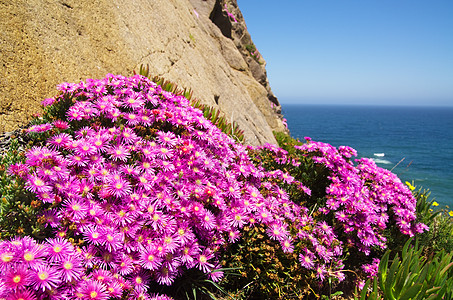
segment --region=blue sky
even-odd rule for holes
[[[453,0],[280,0],[238,0],[238,4],[244,16],[249,31],[255,44],[267,62],[267,71],[271,86],[281,103],[366,104],[421,105],[453,106]]]

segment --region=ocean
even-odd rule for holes
[[[292,136],[301,140],[307,136],[316,141],[325,142],[337,147],[343,145],[349,146],[357,150],[358,156],[372,158],[381,167],[391,170],[403,181],[414,182],[417,187],[422,187],[431,191],[431,198],[435,198],[441,207],[453,207],[453,107],[406,107],[384,106],[343,106],[282,104],[283,112]]]

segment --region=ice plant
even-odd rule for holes
[[[265,170],[254,165],[248,156],[246,147],[237,143],[204,118],[201,111],[190,106],[188,99],[165,91],[145,77],[138,75],[128,78],[109,74],[106,78],[73,84],[67,83],[59,85],[60,95],[51,101],[46,101],[45,113],[40,121],[59,126],[39,126],[32,134],[46,134],[42,143],[26,152],[27,171],[16,174],[26,181],[26,188],[37,195],[45,207],[41,220],[64,238],[51,238],[43,245],[34,244],[22,258],[23,264],[32,273],[29,288],[37,293],[59,293],[69,282],[73,282],[65,293],[88,299],[107,299],[110,287],[113,294],[123,293],[132,297],[148,292],[149,282],[170,285],[188,269],[197,269],[213,280],[220,281],[222,272],[214,272],[219,266],[219,257],[225,247],[239,238],[241,230],[245,225],[259,223],[288,251],[292,248],[287,227],[283,220],[295,220],[299,211],[282,190],[272,183],[263,180],[267,175]],[[93,275],[92,270],[105,270],[101,277]],[[10,242],[4,242],[4,253],[9,253]],[[57,279],[51,275],[49,270],[53,270],[60,275]],[[3,254],[7,262],[9,254]],[[19,169],[19,164],[11,169]]]
[[[273,256],[273,265],[283,264],[285,269],[273,269],[274,273],[288,274],[295,279],[290,284],[295,286],[293,290],[288,290],[288,283],[279,279],[276,290],[293,293],[299,290],[316,289],[314,282],[303,282],[298,279],[297,274],[308,271],[307,276],[323,281],[328,277],[342,281],[345,277],[343,270],[346,264],[355,271],[370,277],[376,276],[375,268],[379,262],[379,252],[387,247],[388,228],[396,229],[404,235],[411,236],[426,230],[427,226],[416,221],[416,200],[407,186],[401,183],[395,174],[379,167],[370,159],[360,159],[354,164],[352,159],[357,153],[353,148],[344,146],[337,148],[325,143],[316,142],[307,137],[306,143],[290,143],[285,150],[272,145],[266,145],[256,148],[250,147],[249,154],[257,165],[267,170],[267,180],[277,184],[287,192],[291,200],[301,206],[294,206],[290,209],[294,212],[294,207],[304,207],[297,212],[298,218],[291,222],[286,221],[291,228],[292,252],[298,256],[300,265],[306,270],[297,270],[282,252],[268,252],[276,246],[268,243],[265,247],[259,247],[263,242],[256,233],[248,235],[242,246],[235,248],[241,258],[235,266],[252,265],[246,273],[260,283],[261,297],[274,293],[276,278],[255,272],[256,269],[267,268],[265,259],[260,261],[259,257]],[[274,225],[266,230],[271,239],[280,235],[279,229]],[[343,253],[352,254],[352,260],[342,261]],[[283,252],[289,247],[283,243],[282,248]],[[249,256],[250,250],[259,252]],[[247,283],[239,281],[239,287]],[[253,240],[259,241],[249,246]]]
[[[61,94],[44,102],[45,112],[28,131],[38,142],[25,153],[25,162],[11,165],[8,173],[25,182],[25,190],[37,196],[34,205],[42,210],[38,221],[55,234],[40,244],[29,237],[0,242],[0,286],[8,287],[0,297],[10,298],[25,289],[32,299],[59,298],[103,299],[116,298],[132,299],[142,297],[159,299],[167,296],[151,296],[156,285],[171,285],[188,271],[198,272],[213,281],[220,281],[224,273],[218,269],[226,251],[248,251],[237,244],[261,241],[270,258],[259,263],[280,262],[278,273],[287,274],[278,257],[291,260],[299,282],[305,282],[302,274],[319,282],[329,279],[344,280],[343,254],[353,248],[368,255],[374,247],[386,248],[386,240],[383,233],[392,218],[402,232],[410,236],[427,228],[415,222],[415,205],[409,189],[393,174],[377,167],[371,160],[361,159],[355,167],[350,159],[357,154],[351,147],[335,148],[327,144],[310,141],[293,149],[294,156],[277,146],[246,147],[224,134],[183,96],[167,92],[144,76],[125,77],[108,74],[104,79],[58,85]],[[306,168],[310,163],[320,167],[322,179],[329,183],[321,192],[318,185],[309,185],[304,174],[291,171]],[[363,267],[364,272],[373,277],[377,261]],[[219,118],[218,112],[204,110],[213,121]],[[270,164],[261,153],[267,153],[273,158]],[[232,133],[235,127],[225,125]]]

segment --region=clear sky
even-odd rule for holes
[[[282,103],[303,103],[376,104],[453,106],[453,0],[272,0],[238,0],[238,4],[243,14],[249,31],[255,44],[267,62],[267,72],[272,89]]]

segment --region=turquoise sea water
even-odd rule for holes
[[[303,105],[283,104],[283,114],[288,121],[288,125],[292,136],[302,140],[307,135],[314,140],[329,143],[335,146],[346,145],[357,149],[359,157],[368,157],[374,159],[379,166],[391,170],[399,176],[402,181],[414,181],[417,186],[422,186],[431,190],[431,195],[442,205],[453,207],[453,107],[446,108],[432,107],[399,107],[367,106],[343,106]]]

